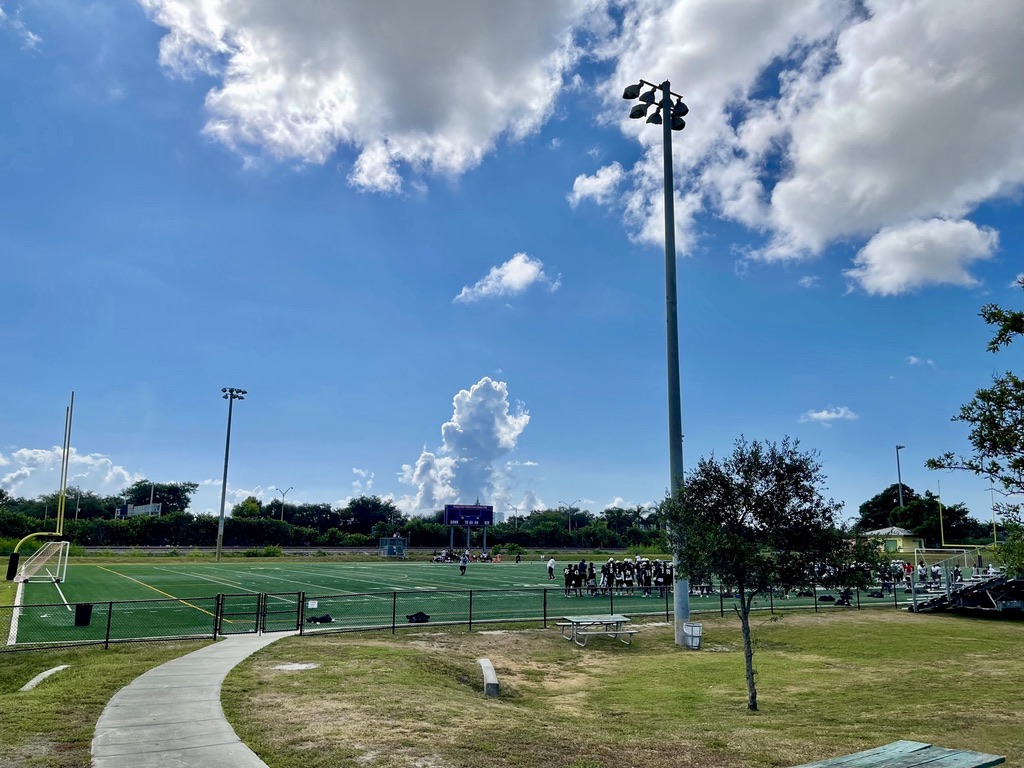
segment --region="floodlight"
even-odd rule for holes
[[[671,119],[671,129],[675,131],[680,131],[684,129],[686,124],[682,117],[674,116]]]
[[[630,100],[638,99],[642,85],[642,82],[637,84],[628,86],[623,93],[623,99]]]
[[[646,116],[649,105],[641,103],[634,105],[630,112],[629,117],[633,119],[638,119]]]
[[[653,87],[651,90],[639,96],[639,100],[647,104],[651,104],[655,102],[656,98],[656,92]]]
[[[685,117],[688,113],[688,106],[679,98],[676,103],[673,107],[672,112],[674,116]]]
[[[659,109],[647,118],[646,122],[650,124],[654,124],[658,125],[662,124],[662,117]]]

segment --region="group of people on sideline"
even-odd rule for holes
[[[617,560],[610,558],[598,568],[593,561],[582,560],[577,564],[567,563],[562,570],[565,597],[621,595],[638,595],[644,597],[652,597],[655,590],[662,599],[672,589],[672,563],[658,560],[651,561],[647,558],[637,556],[632,559],[628,558]],[[552,557],[547,564],[549,580],[555,580],[556,560]]]

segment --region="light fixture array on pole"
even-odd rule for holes
[[[659,85],[641,79],[638,83],[627,87],[622,94],[624,99],[639,102],[632,107],[629,116],[633,119],[646,118],[647,123],[663,126],[663,167],[665,250],[667,373],[668,375],[668,415],[670,466],[670,488],[673,495],[683,487],[683,439],[681,421],[681,392],[680,381],[676,263],[672,145],[672,132],[684,130],[686,124],[684,118],[690,111],[679,94],[673,93],[668,79]],[[674,563],[675,586],[674,590],[675,638],[677,645],[685,645],[684,623],[689,621],[689,592],[688,575],[680,573],[678,557]]]
[[[513,510],[514,516],[513,515],[514,524],[514,528],[517,532],[518,528],[518,508],[510,503],[506,503],[508,507]]]
[[[281,502],[280,515],[279,520],[283,521],[284,517],[284,513],[285,497],[288,492],[293,489],[293,487],[289,487],[283,491],[278,488],[277,487],[276,492],[281,494],[282,498]]]
[[[904,505],[901,474],[900,461],[900,450],[905,448],[905,445],[895,445],[898,477],[898,499],[899,507],[903,507]]]
[[[242,400],[247,393],[246,389],[232,388],[222,388],[222,398],[228,400],[229,404],[224,462],[218,528],[216,546],[216,561],[220,563],[222,556],[225,516],[226,495],[229,457],[233,404],[234,400]]]

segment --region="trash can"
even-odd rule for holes
[[[684,633],[684,648],[691,650],[700,650],[702,638],[702,623],[692,623],[686,622],[683,627]]]
[[[93,604],[87,603],[76,604],[75,613],[74,624],[76,627],[85,626],[89,626],[91,622]]]

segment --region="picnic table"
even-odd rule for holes
[[[794,768],[915,768],[919,766],[930,768],[985,768],[998,765],[1005,761],[1005,757],[966,750],[950,749],[915,741],[902,740],[861,752],[797,766]]]
[[[633,637],[639,630],[626,627],[631,619],[625,615],[615,614],[603,615],[566,616],[563,621],[557,624],[561,629],[563,637],[574,642],[581,647],[586,646],[589,636],[603,636],[619,640],[625,644],[630,645]]]

